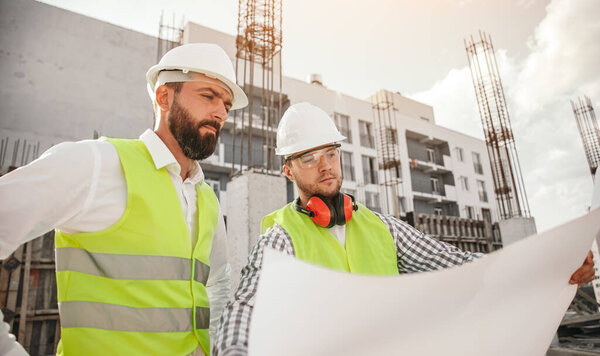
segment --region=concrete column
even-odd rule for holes
[[[247,171],[233,178],[227,185],[227,229],[229,258],[232,270],[232,291],[236,290],[239,283],[241,270],[247,263],[248,255],[260,236],[260,225],[262,217],[286,205],[286,178],[278,175],[270,175],[263,173],[251,171]]]
[[[529,218],[515,217],[498,222],[499,226],[502,243],[504,247],[509,245],[524,238],[537,233],[534,217]]]

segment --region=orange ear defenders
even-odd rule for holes
[[[309,216],[313,222],[320,226],[327,228],[333,227],[335,225],[344,225],[351,219],[353,211],[357,210],[358,206],[353,196],[348,194],[337,193],[339,194],[330,202],[324,197],[318,194],[310,197],[305,208],[300,206],[300,197],[296,201],[295,208],[298,211]]]

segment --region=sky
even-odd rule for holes
[[[365,98],[381,89],[400,92],[404,95],[433,106],[437,124],[483,139],[483,134],[463,41],[481,30],[491,35],[495,48],[529,203],[539,231],[543,231],[586,213],[592,191],[592,180],[569,101],[584,95],[590,96],[597,113],[600,108],[600,20],[600,0],[383,0],[363,1],[337,0],[282,0],[283,42],[283,75],[304,80],[312,73],[321,74],[326,87],[359,98]],[[47,3],[153,36],[157,35],[161,11],[177,21],[191,21],[233,35],[237,32],[238,1],[232,0],[146,0],[142,3],[131,0],[82,1],[78,0],[43,0]]]

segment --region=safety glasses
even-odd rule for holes
[[[325,157],[328,163],[333,163],[339,159],[340,155],[340,144],[335,144],[318,150],[306,152],[299,155],[292,155],[288,157],[286,161],[297,160],[301,168],[311,168],[317,165],[321,158],[321,157]]]

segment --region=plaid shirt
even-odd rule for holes
[[[294,256],[295,252],[290,237],[282,227],[276,223],[261,236],[249,255],[248,263],[242,270],[240,284],[235,294],[234,300],[228,304],[221,318],[217,339],[213,346],[213,356],[247,355],[249,325],[259,276],[262,265],[263,252],[266,246],[283,252],[287,255]],[[390,231],[395,243],[397,256],[397,263],[399,272],[404,273],[431,271],[463,264],[484,255],[479,253],[465,252],[449,244],[439,241],[424,234],[407,224],[393,217],[375,213],[384,223]]]

